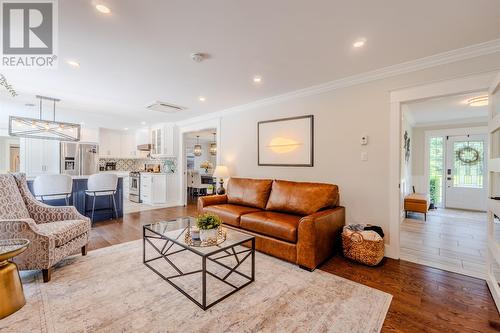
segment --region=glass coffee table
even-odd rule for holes
[[[143,225],[143,263],[202,309],[206,310],[226,298],[243,288],[255,280],[255,237],[246,233],[231,229],[223,226],[221,232],[226,238],[218,240],[217,245],[209,246],[203,246],[198,242],[193,242],[189,236],[190,231],[196,220],[192,217],[183,217],[178,219]]]

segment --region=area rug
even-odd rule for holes
[[[40,272],[27,272],[22,274],[27,304],[16,313],[0,321],[0,332],[215,332],[380,332],[391,301],[391,295],[319,270],[308,272],[286,262],[258,253],[255,261],[256,273],[254,282],[205,311],[201,309],[142,263],[142,241],[134,241],[90,252],[85,257],[77,256],[70,257],[57,266],[49,283],[43,283]],[[200,277],[193,274],[188,281],[182,281],[183,288],[200,287]],[[207,281],[207,289],[220,290],[213,282]],[[167,262],[158,262],[161,266]],[[188,259],[179,257],[180,261]]]

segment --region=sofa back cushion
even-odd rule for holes
[[[266,208],[268,210],[306,216],[325,208],[334,207],[338,205],[339,198],[338,187],[335,185],[318,183],[300,182],[295,182],[279,180],[275,180],[272,185],[272,190]]]
[[[230,178],[227,188],[227,199],[228,203],[253,207],[261,209],[265,209],[268,200],[272,185],[273,180],[264,179],[234,178]]]
[[[0,219],[21,219],[30,218],[30,216],[20,192],[19,191],[17,184],[13,176],[9,174],[0,174]]]

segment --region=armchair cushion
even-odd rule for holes
[[[90,231],[91,225],[89,220],[67,220],[61,221],[39,224],[38,227],[39,232],[50,237],[54,238],[56,247],[61,246],[82,235]]]
[[[30,218],[30,216],[22,197],[18,189],[17,185],[13,176],[9,174],[0,174],[0,219],[25,219]]]

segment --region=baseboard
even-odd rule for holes
[[[391,245],[385,244],[385,257],[391,258],[392,259],[396,259],[396,260],[400,259],[399,256],[399,251],[392,246],[393,247],[389,246]]]

